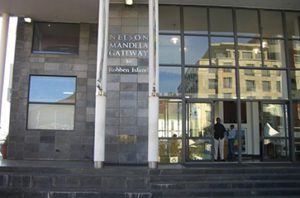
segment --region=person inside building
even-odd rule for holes
[[[221,124],[221,120],[218,116],[218,118],[216,118],[216,124],[214,126],[214,160],[217,161],[218,159],[218,151],[220,155],[219,157],[221,161],[225,161],[224,158],[224,138],[226,130],[223,124]]]
[[[228,160],[234,160],[235,154],[234,146],[234,142],[236,138],[236,129],[235,129],[233,124],[229,126],[231,127],[230,128],[228,132]]]

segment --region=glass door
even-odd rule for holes
[[[213,142],[212,138],[213,130],[212,123],[213,117],[212,112],[213,112],[211,103],[187,103],[186,110],[187,114],[186,116],[187,120],[186,121],[186,138],[185,136],[186,144],[186,161],[194,161],[213,160],[212,156]]]
[[[278,103],[261,103],[261,130],[262,158],[264,160],[287,160],[289,155],[288,136],[288,125],[287,127],[288,116],[287,105]]]

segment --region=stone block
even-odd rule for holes
[[[135,135],[137,134],[138,130],[138,128],[134,125],[128,126],[130,125],[122,125],[122,127],[120,127],[120,134]]]
[[[84,187],[95,188],[101,189],[102,185],[101,177],[93,176],[85,176],[81,178],[80,181],[80,186],[84,188]]]
[[[123,108],[135,108],[135,110],[137,106],[137,102],[132,100],[121,100],[120,103],[120,107]]]
[[[34,175],[33,177],[32,175],[32,180],[33,184],[32,182],[33,188],[39,189],[37,188],[49,189],[51,185],[51,180],[49,176],[44,176]]]
[[[120,100],[135,100],[136,102],[137,98],[137,92],[129,91],[121,91],[120,94]]]
[[[136,117],[137,113],[137,110],[134,108],[120,108],[120,117]]]
[[[121,190],[126,188],[126,178],[122,177],[104,177],[106,176],[102,177],[102,188],[108,190]]]
[[[121,83],[120,86],[120,90],[123,91],[137,91],[137,83]]]
[[[120,89],[120,83],[116,82],[112,82],[114,83],[107,83],[107,90],[112,91],[119,91]]]
[[[54,135],[48,136],[41,135],[40,138],[40,143],[46,143],[53,144],[55,141],[55,136]]]
[[[136,83],[138,82],[138,78],[137,80],[138,76],[135,74],[129,74],[127,75],[121,75],[121,77],[120,82],[125,83]]]
[[[123,125],[130,126],[136,126],[137,122],[137,118],[135,117],[121,117],[120,120],[120,125],[123,126]]]

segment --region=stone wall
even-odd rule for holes
[[[123,73],[117,74],[108,72],[106,121],[106,146],[105,161],[113,163],[140,164],[147,163],[148,128],[148,57],[108,56],[108,67],[135,67],[143,70],[147,70],[147,72],[129,73]],[[109,35],[148,35],[148,5],[140,5],[126,6],[121,4],[119,5],[110,5]]]
[[[21,18],[18,22],[15,62],[13,76],[13,83],[11,101],[11,112],[8,151],[8,159],[47,160],[93,160],[94,136],[95,82],[97,39],[97,24],[80,24],[80,42],[78,55],[61,55],[35,54],[31,53],[33,33],[33,24],[25,24]],[[77,88],[75,118],[75,131],[38,130],[26,130],[28,98],[29,78],[29,74],[42,75],[77,76]]]

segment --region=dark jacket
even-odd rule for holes
[[[217,139],[223,139],[224,137],[224,133],[225,135],[226,130],[223,124],[219,123],[216,123],[214,126],[214,138]]]

